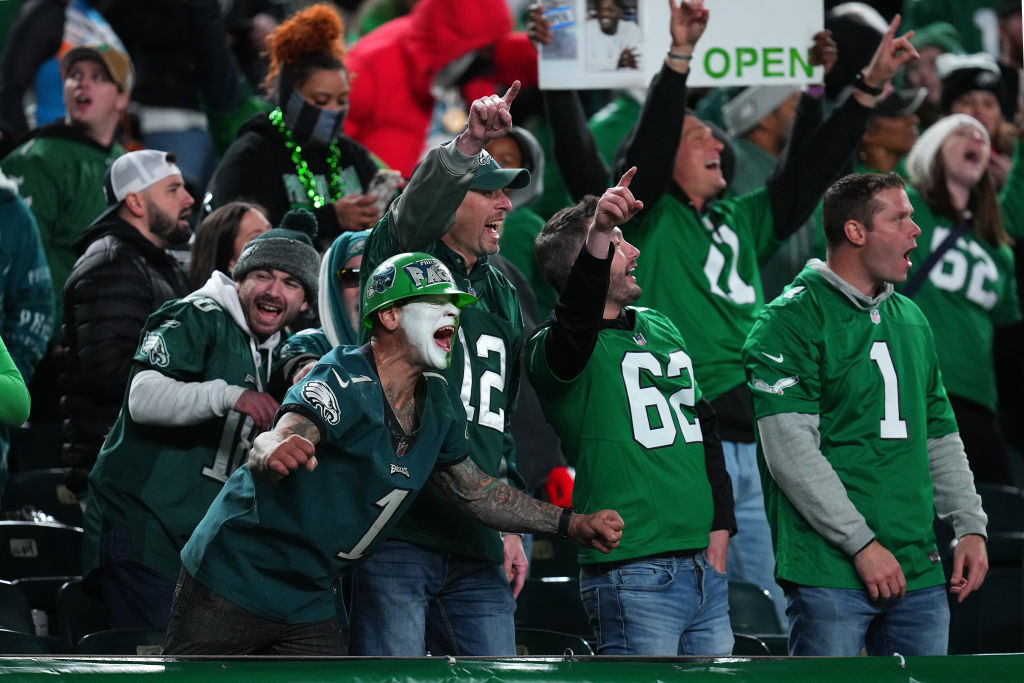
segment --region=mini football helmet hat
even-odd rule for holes
[[[372,313],[407,299],[424,296],[448,296],[460,309],[477,301],[477,297],[459,289],[447,267],[434,257],[425,253],[417,252],[399,254],[386,260],[376,267],[369,277],[362,293],[362,323],[367,328],[372,328]]]

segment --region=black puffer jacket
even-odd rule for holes
[[[167,300],[185,296],[190,291],[185,274],[174,258],[148,240],[132,226],[115,215],[85,231],[75,245],[81,254],[64,286],[65,311],[61,333],[63,360],[60,380],[64,463],[69,469],[66,476],[67,486],[77,493],[86,491],[88,476],[108,430],[118,415],[140,333],[149,315]]]

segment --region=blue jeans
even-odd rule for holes
[[[598,641],[597,655],[727,655],[732,653],[733,638],[728,611],[728,579],[708,562],[702,550],[694,557],[655,556],[617,563],[581,566],[580,592],[582,601]]]
[[[433,550],[403,541],[386,540],[363,562],[352,569],[349,654],[360,656],[422,656],[426,654],[461,656],[499,656],[515,654],[514,612],[515,604],[502,564]]]
[[[731,580],[751,583],[769,591],[774,602],[781,625],[786,623],[786,597],[774,578],[775,561],[770,528],[766,517],[761,480],[756,457],[756,444],[722,441],[726,465],[732,483],[737,534],[729,540],[728,569]]]
[[[896,653],[907,656],[943,656],[947,654],[949,623],[949,611],[944,585],[907,592],[902,600],[895,599],[884,602],[872,602],[866,591],[804,586],[795,586],[788,594],[789,654],[803,656],[857,656],[863,647],[871,656],[890,656]]]

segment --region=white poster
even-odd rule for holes
[[[663,0],[541,0],[552,29],[553,41],[540,47],[539,72],[541,89],[578,89],[644,87],[660,69],[670,44],[668,3]],[[758,84],[799,84],[822,82],[822,68],[809,66],[809,51],[813,35],[824,26],[822,0],[704,0],[710,13],[708,26],[696,47],[687,84],[692,87],[709,87]]]

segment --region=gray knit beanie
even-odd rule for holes
[[[300,208],[291,210],[283,217],[280,225],[252,239],[244,248],[232,272],[232,277],[239,282],[251,271],[266,268],[279,270],[288,273],[299,280],[304,288],[307,302],[317,302],[320,256],[312,244],[318,230],[316,218],[310,211]]]

